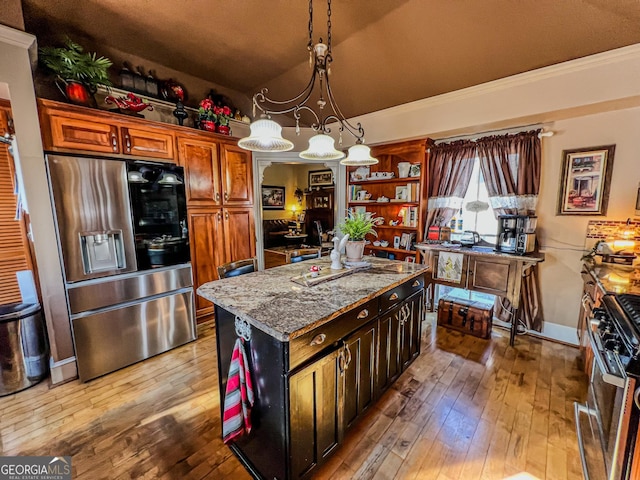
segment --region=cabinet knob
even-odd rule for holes
[[[117,150],[117,138],[115,134],[113,132],[111,135],[111,142],[113,151],[116,152]]]
[[[125,134],[125,146],[127,153],[130,153],[131,151],[131,142],[129,134]]]
[[[228,201],[229,200],[229,196],[227,192],[225,192],[224,195],[224,201]]]
[[[215,194],[215,201],[219,201],[220,199],[220,194],[221,193],[217,192]]]
[[[358,319],[362,319],[366,318],[369,314],[369,312],[367,309],[363,309],[357,316]]]
[[[228,220],[229,219],[229,215],[228,211],[225,211],[225,220]]]
[[[312,346],[314,346],[322,344],[326,339],[326,335],[323,333],[319,333],[321,334],[316,335],[311,341],[309,345]]]
[[[220,221],[221,219],[221,214],[219,211],[217,214],[217,220]]]
[[[349,346],[345,341],[344,348],[347,356],[346,359],[345,364],[345,368],[347,368],[350,364],[352,359],[352,355],[350,349],[349,350]]]
[[[422,286],[422,282],[421,284],[420,280],[415,280],[412,285],[412,287],[418,287]]]
[[[397,300],[399,297],[397,293],[395,292],[390,295],[389,300]]]

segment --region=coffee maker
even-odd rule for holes
[[[497,241],[495,250],[500,252],[518,254],[522,255],[528,253],[533,252],[535,248],[535,231],[537,223],[537,217],[525,215],[498,215],[498,228]]]

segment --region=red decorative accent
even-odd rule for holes
[[[227,125],[219,125],[216,127],[216,131],[221,134],[228,135],[230,135],[230,127]]]
[[[90,106],[91,104],[91,97],[87,88],[83,84],[76,82],[67,82],[65,86],[65,90],[67,99],[73,103],[81,105]]]
[[[200,124],[201,129],[211,132],[215,132],[216,130],[216,125],[214,121],[210,120],[202,120],[201,119]]]
[[[153,106],[147,103],[144,103],[140,98],[136,96],[132,93],[128,93],[126,96],[116,97],[109,95],[105,97],[105,102],[109,104],[115,104],[122,110],[128,110],[137,113],[147,108],[151,111],[153,110]]]

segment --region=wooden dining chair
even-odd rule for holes
[[[217,267],[218,274],[220,279],[232,277],[249,273],[257,271],[257,259],[255,257],[247,259],[239,260],[221,265]]]
[[[286,263],[295,263],[308,260],[320,258],[321,254],[321,248],[301,248],[287,252]]]

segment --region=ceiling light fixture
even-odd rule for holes
[[[334,139],[328,135],[331,131],[327,124],[334,122],[339,123],[339,144],[342,144],[342,132],[346,130],[355,138],[356,142],[349,150],[348,157],[340,162],[345,165],[371,165],[379,162],[370,156],[370,150],[364,143],[364,130],[359,122],[355,127],[343,115],[333,96],[329,79],[332,57],[331,46],[331,0],[327,0],[327,45],[321,38],[317,44],[313,44],[313,0],[309,0],[309,21],[308,25],[309,39],[307,47],[310,57],[310,63],[313,68],[311,79],[307,85],[299,94],[288,100],[280,101],[270,99],[267,95],[268,89],[264,88],[253,96],[253,113],[255,118],[257,108],[261,113],[261,118],[251,124],[251,135],[242,139],[237,143],[241,148],[253,151],[266,152],[287,151],[293,149],[294,144],[281,136],[281,127],[270,116],[292,113],[296,123],[296,133],[300,134],[300,120],[304,111],[310,114],[312,119],[311,128],[317,133],[309,141],[309,148],[299,154],[302,159],[333,160],[344,158],[344,153],[336,149]],[[308,103],[318,81],[317,113]],[[325,111],[327,104],[329,108]]]

